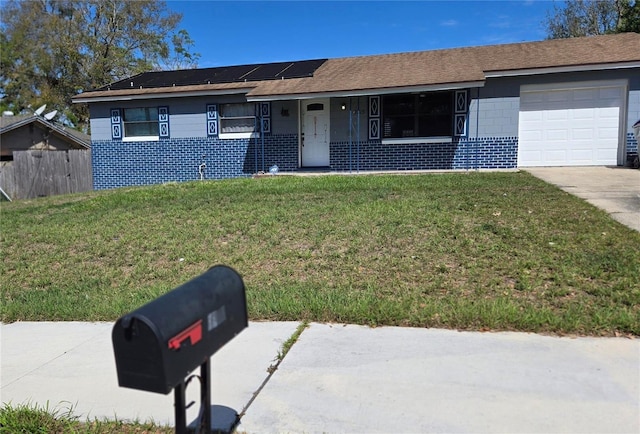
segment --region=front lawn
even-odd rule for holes
[[[230,265],[242,274],[246,285],[249,312],[251,320],[292,320],[488,330],[508,330],[595,335],[640,334],[640,234],[620,224],[587,203],[522,172],[508,173],[298,177],[289,176],[198,182],[113,190],[1,204],[0,320],[7,322],[18,320],[112,320],[205,271],[209,266],[219,263]]]

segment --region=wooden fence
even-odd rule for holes
[[[0,188],[12,199],[26,199],[47,196],[89,191],[93,189],[91,158],[91,150],[69,150],[65,151],[13,151],[13,162],[3,162],[0,168]]]

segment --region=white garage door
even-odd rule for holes
[[[571,89],[561,85],[545,86],[522,86],[520,96],[518,166],[569,166],[592,165],[617,165],[620,140],[620,127],[626,92],[625,82],[587,83],[581,85],[571,84]]]

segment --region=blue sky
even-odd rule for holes
[[[495,1],[256,1],[170,0],[166,3],[171,10],[183,13],[181,27],[187,30],[196,43],[195,51],[201,54],[198,67],[208,67],[256,63],[355,56],[541,40],[545,38],[543,21],[548,11],[552,11],[555,3],[547,0]]]

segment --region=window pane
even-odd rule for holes
[[[389,95],[383,96],[382,101],[383,125],[383,138],[425,137],[452,136],[452,113],[453,109],[452,102],[453,93],[449,91],[438,92],[415,94]]]
[[[159,134],[158,122],[144,122],[126,123],[125,121],[124,127],[125,137],[148,136],[158,136]]]
[[[158,115],[157,108],[132,108],[124,110],[124,122],[150,121],[156,121],[157,123]]]
[[[406,94],[404,95],[389,95],[383,97],[383,103],[384,113],[389,116],[402,115],[415,115],[415,95]]]
[[[423,137],[451,136],[452,132],[452,120],[451,115],[443,115],[437,116],[426,116],[420,117],[419,121],[418,136]]]
[[[220,133],[253,133],[255,130],[255,105],[252,103],[237,103],[235,104],[222,104],[220,107]]]
[[[238,118],[234,119],[221,119],[220,124],[222,133],[233,133],[254,132],[255,124],[255,118]]]
[[[221,117],[255,117],[255,105],[252,103],[240,103],[238,104],[221,104]]]
[[[124,127],[124,137],[159,136],[158,117],[158,111],[156,107],[149,107],[147,108],[132,108],[124,109],[123,119]]]
[[[383,135],[384,138],[392,138],[413,137],[417,137],[417,131],[415,131],[415,116],[385,116],[383,124],[384,128]]]

